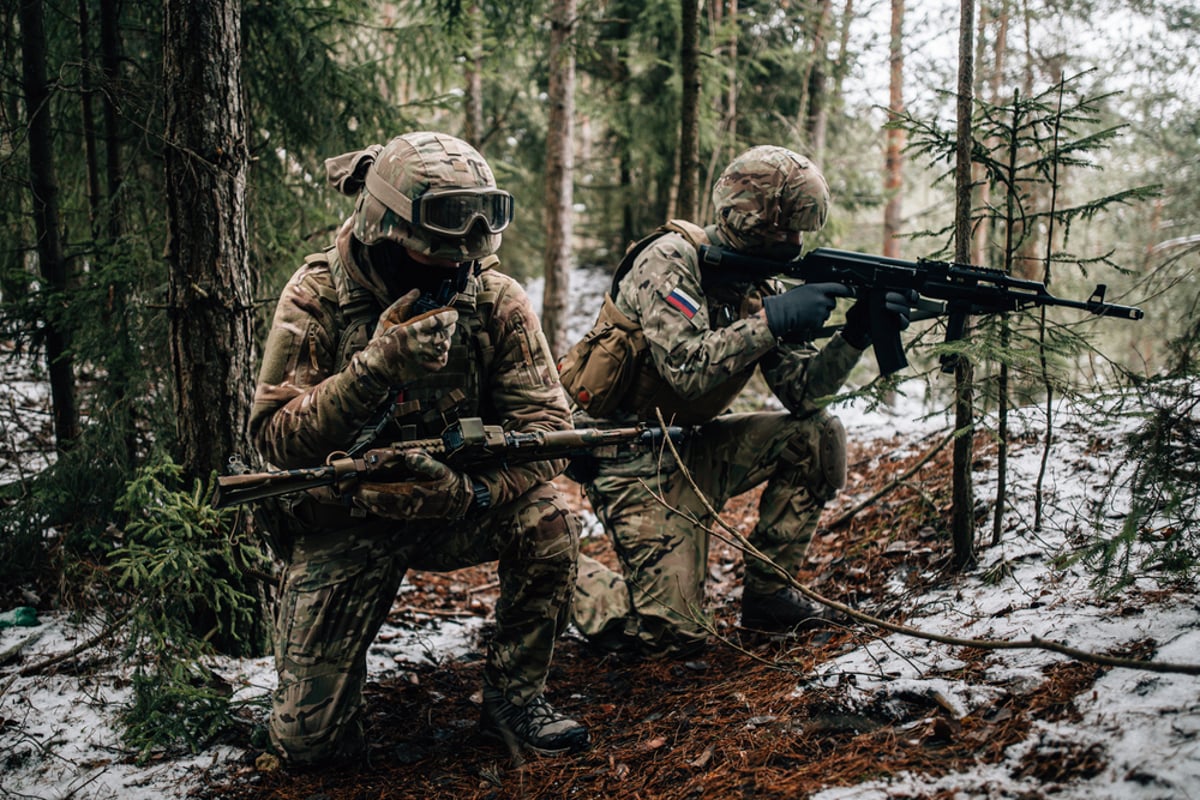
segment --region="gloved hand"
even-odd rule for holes
[[[846,320],[841,336],[846,342],[859,349],[865,349],[872,344],[871,329],[871,306],[869,298],[864,298],[857,301],[846,313]],[[917,302],[916,292],[889,291],[885,295],[882,307],[878,313],[886,314],[890,319],[884,321],[886,326],[901,331],[905,330],[910,324],[911,307]]]
[[[445,366],[448,360],[450,345],[459,313],[452,308],[436,309],[409,319],[411,308],[420,295],[419,290],[414,289],[399,299],[381,314],[373,337],[363,349],[354,355],[351,364],[358,374],[367,376],[389,387],[400,386]]]
[[[470,507],[473,497],[472,485],[469,477],[437,460],[425,452],[415,451],[403,455],[401,467],[411,473],[415,480],[381,483],[365,482],[357,484],[350,496],[354,505],[378,516],[401,520],[438,519],[450,521],[462,518]]]
[[[778,338],[805,339],[811,338],[823,325],[836,305],[837,297],[853,297],[853,291],[841,283],[815,283],[795,287],[779,295],[766,296],[762,301],[768,326],[772,334]]]
[[[394,326],[408,321],[414,305],[420,297],[420,290],[415,288],[399,298],[380,314],[372,338],[378,337]]]

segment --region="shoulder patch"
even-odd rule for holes
[[[676,287],[665,298],[666,302],[680,312],[689,320],[693,318],[699,308],[699,303],[681,288]]]

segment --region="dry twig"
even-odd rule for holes
[[[1034,636],[1027,640],[1003,640],[963,638],[934,633],[890,622],[865,613],[818,593],[801,583],[787,570],[775,563],[750,542],[744,535],[724,522],[689,472],[672,441],[664,436],[665,444],[675,456],[679,470],[724,534],[709,526],[708,533],[763,561],[806,597],[838,611],[855,620],[899,634],[955,646],[992,650],[1015,649],[1040,649],[1060,653],[1076,660],[1112,667],[1135,669],[1157,672],[1200,675],[1200,664],[1157,662],[1113,656],[1077,649],[1061,643]],[[690,518],[697,526],[702,524],[693,512],[683,509],[671,509]],[[659,423],[666,425],[659,412]]]

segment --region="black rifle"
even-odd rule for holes
[[[776,277],[796,279],[809,283],[835,282],[853,288],[856,297],[870,303],[870,332],[880,373],[887,376],[908,365],[893,314],[883,313],[887,292],[894,291],[917,296],[913,321],[947,315],[946,342],[963,339],[970,314],[989,314],[1021,310],[1038,306],[1057,306],[1084,310],[1096,315],[1138,320],[1145,315],[1139,308],[1108,303],[1104,300],[1106,285],[1100,284],[1086,302],[1054,297],[1042,282],[1013,277],[997,269],[925,259],[913,261],[829,248],[817,248],[798,260],[783,263],[702,244],[699,250],[703,284],[707,287],[732,282],[751,282]],[[955,362],[953,356],[942,356],[942,370],[952,372]]]
[[[234,474],[219,477],[213,505],[220,508],[325,486],[335,486],[342,492],[361,479],[368,478],[380,481],[401,481],[405,479],[401,465],[403,455],[408,452],[423,451],[459,469],[577,457],[593,454],[600,448],[626,446],[637,448],[652,448],[662,445],[666,437],[677,443],[683,441],[683,428],[639,425],[633,427],[605,429],[589,428],[542,432],[506,432],[500,426],[486,425],[478,418],[463,418],[447,428],[439,438],[405,440],[384,447],[370,449],[358,455],[332,453],[323,466],[251,473],[236,457],[229,460]]]

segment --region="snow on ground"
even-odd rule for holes
[[[31,379],[28,359],[6,358],[0,359],[0,483],[12,482],[35,474],[49,465],[45,449],[37,444],[46,439],[51,428],[51,419],[47,409],[49,405],[49,385],[45,380]]]
[[[1041,637],[1098,653],[1153,638],[1156,662],[1200,663],[1200,596],[1176,593],[1160,606],[1141,596],[1127,603],[1099,599],[1081,568],[1051,569],[1053,557],[1065,551],[1070,536],[1093,521],[1092,507],[1104,496],[1111,506],[1102,524],[1118,525],[1127,498],[1107,495],[1111,472],[1120,467],[1114,451],[1130,422],[1123,414],[1056,408],[1057,439],[1045,478],[1046,517],[1041,531],[1032,531],[1030,507],[1042,459],[1040,442],[1043,408],[1021,410],[1013,419],[1022,444],[1013,446],[1009,464],[1010,509],[1001,546],[981,549],[978,569],[952,583],[944,580],[919,596],[904,597],[911,626],[956,637],[1019,640]],[[903,774],[888,781],[824,790],[816,800],[879,800],[892,797],[1019,798],[1050,790],[1057,799],[1200,800],[1200,677],[1117,668],[1100,677],[1090,694],[1077,699],[1078,718],[1038,724],[1023,743],[1010,748],[1003,762],[937,778]],[[205,772],[235,764],[241,754],[236,748],[217,746],[190,758],[158,760],[142,767],[129,763],[114,726],[115,713],[129,698],[128,677],[117,663],[102,668],[18,678],[12,665],[0,668],[0,797],[146,800],[185,797]],[[1066,657],[1038,649],[999,650],[991,653],[985,682],[955,680],[956,648],[892,633],[822,665],[798,691],[841,685],[848,703],[872,704],[907,693],[935,694],[960,716],[994,701],[998,692],[1041,683],[1045,667]],[[901,387],[892,407],[869,408],[860,400],[836,408],[854,439],[894,441],[895,450],[926,451],[949,431],[951,420],[942,408],[929,412],[926,388],[915,383]],[[416,630],[386,625],[370,652],[369,672],[374,681],[399,676],[412,665],[459,657],[477,648],[482,619],[434,620]],[[53,613],[39,627],[0,629],[0,664],[13,660],[5,655],[24,643],[20,664],[33,664],[71,649],[96,632]],[[1026,754],[1095,746],[1104,754],[1104,769],[1094,776],[1051,788],[1018,767]],[[235,698],[253,704],[265,718],[265,700],[276,682],[270,658],[249,660],[215,659],[212,666],[236,688]],[[981,464],[975,478],[975,497],[989,502],[995,493],[994,464]],[[1113,450],[1088,449],[1097,436],[1106,437]]]
[[[0,672],[0,797],[52,799],[83,798],[94,800],[161,800],[185,797],[207,770],[222,770],[238,762],[242,750],[227,746],[213,747],[193,757],[151,761],[146,767],[124,762],[129,753],[120,745],[115,716],[120,707],[132,699],[126,671],[114,666],[81,676],[69,673],[22,678]],[[468,618],[461,620],[443,620],[415,629],[386,625],[369,652],[368,669],[373,681],[398,677],[414,665],[437,663],[462,657],[474,650],[484,619]],[[76,624],[61,613],[44,616],[40,627],[10,628],[0,631],[0,655],[24,640],[24,664],[36,663],[70,650],[96,632]],[[254,659],[213,658],[211,666],[234,687],[233,700],[258,705],[265,721],[266,699],[277,683],[271,657]]]
[[[1100,600],[1088,576],[1077,566],[1061,570],[1047,569],[1053,555],[1065,551],[1066,539],[1103,497],[1122,505],[1128,498],[1110,497],[1105,487],[1121,461],[1113,451],[1087,452],[1088,435],[1118,440],[1129,424],[1129,417],[1058,406],[1054,409],[1058,427],[1068,434],[1057,440],[1044,484],[1050,507],[1042,531],[1031,531],[1026,507],[1010,510],[1002,545],[981,550],[979,567],[962,579],[906,601],[919,611],[909,623],[928,632],[961,638],[1012,641],[1049,640],[1094,653],[1104,653],[1145,640],[1155,640],[1154,662],[1200,665],[1200,594],[1177,593],[1163,605]],[[1019,798],[1052,791],[1057,800],[1128,798],[1132,800],[1181,800],[1200,797],[1200,676],[1117,668],[1100,677],[1090,694],[1076,700],[1079,719],[1037,724],[1025,742],[1010,748],[1003,763],[937,778],[901,774],[885,781],[823,791],[813,800],[880,800],[891,797],[925,797],[942,791],[956,798]],[[996,699],[988,687],[1037,687],[1047,666],[1067,657],[1039,649],[993,651],[986,685],[968,684],[945,677],[963,664],[952,655],[958,648],[892,633],[820,666],[811,685],[847,687],[849,698],[865,705],[907,693],[944,698],[960,718]],[[1105,768],[1093,777],[1052,788],[1020,766],[1025,755],[1069,747],[1076,753],[1094,746],[1103,754]],[[1010,456],[1009,489],[1019,506],[1029,506],[1043,453],[1040,444],[1017,449]],[[1040,434],[1045,422],[1043,409],[1022,409],[1014,420],[1014,433]],[[994,497],[995,474],[976,474],[976,497]],[[1154,589],[1148,581],[1137,588]]]

